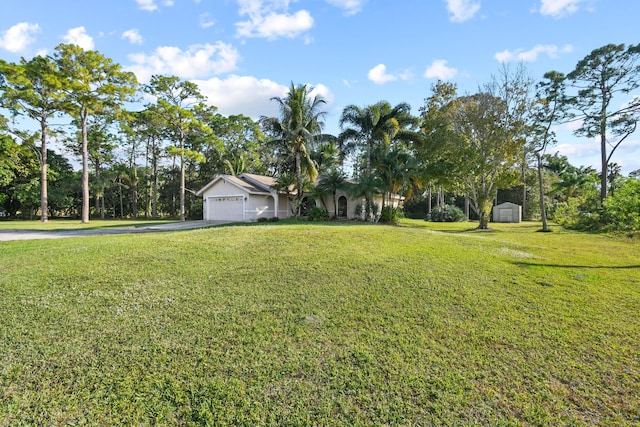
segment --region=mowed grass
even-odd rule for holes
[[[495,225],[496,232],[468,231],[474,224],[435,224],[406,220],[401,227],[354,224],[284,223],[218,227],[203,230],[0,243],[0,425],[586,425],[640,425],[640,245],[620,238],[569,232],[536,233],[539,224]]]
[[[25,220],[6,220],[0,221],[0,231],[6,230],[35,231],[62,231],[109,228],[133,228],[142,226],[153,225],[164,223],[177,222],[173,220],[126,219],[100,220],[92,220],[87,223],[83,223],[78,219],[54,219],[43,223],[36,220],[29,221]]]

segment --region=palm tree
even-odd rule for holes
[[[319,194],[331,195],[333,200],[334,212],[334,218],[337,218],[337,191],[345,188],[346,184],[346,179],[343,172],[338,169],[333,169],[327,174],[321,176],[316,187]]]
[[[310,156],[311,146],[315,139],[320,136],[322,128],[322,118],[326,112],[319,110],[326,102],[321,96],[317,95],[311,98],[312,87],[305,85],[294,86],[293,81],[286,97],[281,98],[277,97],[270,98],[278,103],[280,111],[280,118],[270,118],[262,117],[261,123],[274,134],[280,136],[280,141],[294,157],[296,184],[297,212],[299,216],[303,194],[303,188],[304,182],[302,161],[306,162],[304,170],[309,180],[313,182],[318,176],[317,170]]]
[[[381,151],[377,153],[376,166],[376,172],[384,186],[385,190],[383,194],[383,209],[385,204],[385,199],[390,202],[394,193],[405,192],[407,200],[411,198],[414,189],[422,189],[422,183],[418,161],[410,152],[403,148],[393,148],[395,149]]]
[[[403,102],[392,108],[388,102],[381,101],[375,104],[363,108],[353,105],[348,105],[343,111],[339,123],[342,130],[339,139],[341,145],[347,148],[359,148],[365,150],[365,173],[364,180],[371,183],[372,167],[372,153],[375,145],[381,143],[388,146],[394,138],[398,137],[400,133],[413,123],[413,119],[410,114],[410,106]],[[365,204],[366,219],[369,219],[372,193],[367,189],[364,194],[366,203]],[[370,185],[365,185],[363,188],[370,188]]]

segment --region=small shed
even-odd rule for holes
[[[504,202],[493,207],[493,222],[512,223],[517,223],[521,222],[522,216],[522,206],[509,202]]]

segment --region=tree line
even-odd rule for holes
[[[209,103],[194,83],[173,76],[153,75],[149,83],[140,85],[135,76],[97,51],[86,51],[77,46],[61,44],[49,55],[11,63],[0,60],[0,104],[7,115],[0,115],[0,214],[10,217],[39,215],[41,222],[52,216],[76,216],[86,223],[92,216],[197,218],[201,216],[201,202],[193,193],[219,173],[238,174],[245,172],[275,176],[280,186],[291,190],[296,214],[302,214],[305,193],[321,200],[343,188],[364,199],[363,212],[367,220],[394,221],[400,213],[396,207],[384,205],[395,194],[403,194],[408,209],[426,199],[425,215],[431,210],[433,200],[440,207],[461,197],[477,218],[479,228],[487,228],[492,206],[501,192],[509,191],[522,204],[526,217],[541,217],[544,230],[548,230],[547,216],[579,228],[609,227],[639,229],[638,173],[622,178],[611,156],[637,128],[640,97],[632,96],[640,85],[640,45],[607,45],[592,51],[567,74],[552,70],[536,83],[521,65],[515,69],[504,67],[474,94],[460,94],[455,84],[440,81],[433,85],[416,117],[406,102],[393,106],[384,100],[368,106],[349,105],[341,112],[339,135],[324,133],[325,99],[313,95],[313,87],[292,83],[285,97],[272,98],[279,108],[278,117],[223,116]],[[598,140],[601,152],[601,172],[569,165],[565,158],[548,153],[556,142],[555,127],[572,122],[575,135]],[[81,162],[81,171],[75,172],[68,158],[49,149],[52,141],[64,145],[66,154]],[[383,205],[381,213],[372,199],[375,194],[382,195]]]

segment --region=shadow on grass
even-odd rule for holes
[[[640,265],[629,265],[615,266],[593,265],[581,265],[559,264],[540,263],[520,261],[515,261],[514,264],[521,267],[541,267],[564,268],[570,268],[593,269],[640,269]]]

